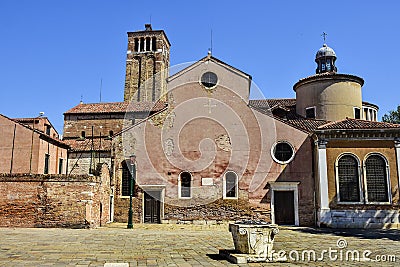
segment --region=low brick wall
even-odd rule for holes
[[[96,227],[109,221],[110,179],[107,167],[103,166],[99,176],[87,176],[81,175],[77,176],[63,175],[0,174],[0,227],[60,227],[83,228]]]

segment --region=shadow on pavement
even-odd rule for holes
[[[349,237],[356,237],[366,239],[387,239],[395,241],[400,241],[400,230],[392,229],[338,229],[316,228],[298,228],[292,227],[290,228],[286,228],[286,230],[301,232],[309,234],[319,234],[317,235],[325,234],[338,236]]]
[[[227,259],[219,254],[206,254],[206,256],[207,256],[211,259],[217,261],[222,261]]]

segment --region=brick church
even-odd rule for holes
[[[111,174],[110,215],[113,221],[127,222],[130,192],[133,192],[133,214],[135,223],[213,223],[224,220],[255,219],[286,225],[331,227],[378,228],[399,226],[400,125],[377,122],[378,106],[362,100],[363,79],[354,75],[337,73],[335,51],[325,44],[317,51],[315,59],[317,66],[315,74],[299,80],[293,87],[296,97],[291,99],[249,99],[252,80],[250,75],[220,60],[209,54],[186,68],[175,72],[171,71],[169,63],[170,42],[163,30],[154,30],[146,23],[144,31],[128,32],[124,101],[111,103],[81,103],[64,113],[64,140],[70,147],[68,159],[68,173],[75,174],[95,173],[102,163],[107,163]],[[134,177],[133,189],[130,181]]]

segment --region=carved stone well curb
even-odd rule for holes
[[[229,225],[229,230],[232,234],[235,250],[220,250],[220,254],[232,262],[238,264],[250,262],[267,262],[286,261],[286,258],[279,258],[277,254],[273,250],[274,237],[279,233],[278,225],[263,222],[247,221],[242,222],[237,222]]]

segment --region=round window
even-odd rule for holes
[[[293,159],[294,155],[294,150],[291,144],[290,144],[286,142],[277,142],[273,147],[271,152],[273,159],[277,162],[281,164],[286,164],[290,162]]]
[[[201,77],[201,84],[207,88],[210,88],[215,87],[218,81],[218,78],[216,74],[212,72],[205,72]]]

